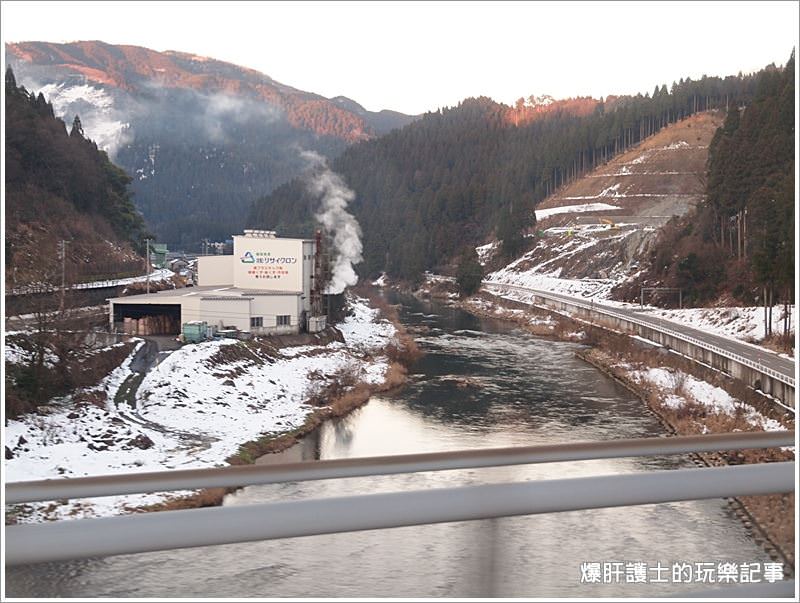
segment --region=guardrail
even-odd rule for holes
[[[597,508],[794,491],[795,462],[778,462],[765,464],[703,469],[691,469],[475,486],[228,507],[174,511],[28,525],[12,525],[5,528],[6,565],[11,565],[310,535]],[[295,463],[281,466],[232,467],[215,469],[54,480],[6,484],[6,502],[15,502],[188,488],[240,485],[532,463],[785,446],[793,446],[795,434],[787,431],[614,441],[466,451]]]
[[[638,319],[615,311],[609,307],[598,304],[588,304],[577,299],[566,296],[562,296],[543,291],[521,286],[483,280],[483,284],[490,287],[515,289],[558,302],[567,303],[626,321],[635,324],[658,331],[716,353],[774,378],[795,388],[795,381],[794,377],[752,361],[742,356],[678,331],[664,327],[654,323]]]
[[[498,484],[395,493],[363,495],[285,502],[163,512],[30,525],[11,525],[5,529],[6,565],[12,565],[274,539],[513,516],[746,495],[759,495],[793,491],[795,462],[782,462],[719,468],[671,470],[639,474],[613,475],[504,484]]]
[[[179,490],[243,486],[352,477],[528,464],[653,455],[678,454],[724,450],[767,448],[793,445],[795,431],[772,431],[663,438],[623,439],[611,441],[468,450],[289,463],[277,465],[252,465],[205,469],[178,470],[63,479],[54,479],[7,483],[5,489],[5,504]]]

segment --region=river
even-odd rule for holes
[[[7,569],[6,595],[25,597],[380,597],[488,597],[645,596],[702,591],[710,585],[673,583],[670,572],[653,571],[656,564],[671,568],[673,563],[765,562],[770,560],[722,499],[442,524],[133,555]],[[335,458],[665,435],[661,425],[631,393],[573,355],[579,345],[536,338],[501,322],[477,318],[459,310],[403,298],[401,318],[411,329],[423,332],[416,338],[426,353],[413,368],[409,384],[395,393],[373,397],[370,402],[341,420],[329,422],[292,449],[266,458],[261,462]],[[678,456],[558,463],[247,487],[225,498],[228,505],[492,483],[672,469],[695,466],[689,458]],[[582,582],[581,562],[646,562],[648,583],[626,583],[633,574],[614,574],[603,584]],[[652,583],[657,576],[668,579],[665,583]]]

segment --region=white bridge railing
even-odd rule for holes
[[[744,357],[694,337],[649,321],[643,320],[615,311],[609,307],[598,304],[589,304],[568,296],[560,296],[543,291],[517,285],[512,285],[499,282],[483,281],[484,286],[497,289],[507,288],[516,290],[561,303],[566,303],[620,319],[643,327],[652,329],[690,343],[713,352],[756,370],[794,388],[795,384],[795,377],[770,368],[758,362],[754,362]]]
[[[34,524],[5,526],[6,566],[180,548],[426,524],[686,500],[794,492],[795,462],[777,462],[764,464],[662,471],[452,488],[162,512]],[[316,461],[278,465],[233,467],[6,483],[5,504],[210,487],[230,487],[281,482],[536,463],[791,446],[795,443],[794,431],[779,431],[625,440]]]

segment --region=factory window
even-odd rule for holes
[[[278,315],[277,318],[277,326],[290,326],[291,324],[291,316],[289,315]]]
[[[263,317],[251,317],[250,322],[250,324],[251,328],[256,327],[262,327],[263,325]]]

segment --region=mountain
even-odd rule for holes
[[[381,135],[402,127],[414,121],[417,116],[409,116],[399,112],[388,110],[382,110],[378,112],[371,112],[366,109],[355,101],[342,95],[329,99],[339,107],[349,112],[362,118],[368,126],[377,134]]]
[[[663,227],[672,216],[689,215],[704,199],[704,177],[709,145],[724,117],[724,110],[711,110],[697,113],[671,124],[581,177],[562,187],[536,206],[536,235],[530,249],[509,263],[497,241],[478,247],[479,257],[489,280],[581,296],[606,298],[616,286],[628,286],[648,266],[648,259]],[[677,290],[659,292],[663,300],[678,301]],[[639,301],[641,290],[637,287],[625,301]],[[686,303],[693,301],[687,289],[682,300]],[[656,293],[648,293],[649,302]]]
[[[495,237],[503,241],[503,252],[512,259],[527,245],[525,236],[535,226],[534,208],[553,193],[633,147],[665,127],[695,113],[751,98],[755,84],[753,76],[680,80],[669,89],[664,85],[645,95],[610,97],[604,100],[586,98],[557,101],[548,97],[522,98],[512,107],[484,97],[468,99],[454,107],[425,114],[421,119],[380,138],[355,144],[331,162],[331,167],[343,177],[356,196],[350,207],[363,229],[364,262],[359,269],[364,276],[384,271],[398,278],[417,280],[425,270],[443,270],[467,249]],[[309,235],[314,229],[313,217],[319,201],[301,177],[283,185],[256,203],[249,222],[252,227],[273,229],[299,235]]]
[[[784,69],[769,67],[758,74],[754,96],[749,103],[731,103],[724,122],[709,143],[705,188],[706,198],[696,209],[666,226],[637,278],[619,288],[617,295],[621,298],[634,298],[642,286],[681,288],[685,291],[684,298],[699,303],[708,303],[723,298],[747,305],[758,301],[770,307],[778,300],[788,305],[793,299],[795,268],[794,226],[795,216],[795,92],[794,87],[795,63],[793,54]]]
[[[79,114],[86,134],[132,176],[136,204],[160,241],[187,246],[204,238],[225,239],[242,228],[251,202],[300,173],[305,165],[299,150],[309,150],[334,158],[350,144],[371,139],[413,121],[415,117],[389,111],[371,112],[344,96],[331,99],[289,87],[260,72],[210,58],[172,51],[160,52],[136,46],[111,45],[96,40],[63,44],[28,42],[6,44],[7,60],[21,84],[30,90],[42,92],[57,114],[69,123]]]
[[[146,235],[141,215],[134,208],[128,188],[131,179],[84,135],[79,119],[74,122],[69,133],[63,121],[55,116],[52,107],[41,94],[35,95],[16,85],[11,69],[6,72],[5,89],[6,138],[5,143],[5,255],[7,288],[61,284],[62,270],[58,249],[61,240],[69,242],[64,267],[64,276],[73,282],[105,278],[119,272],[142,269],[142,258],[134,250]]]

